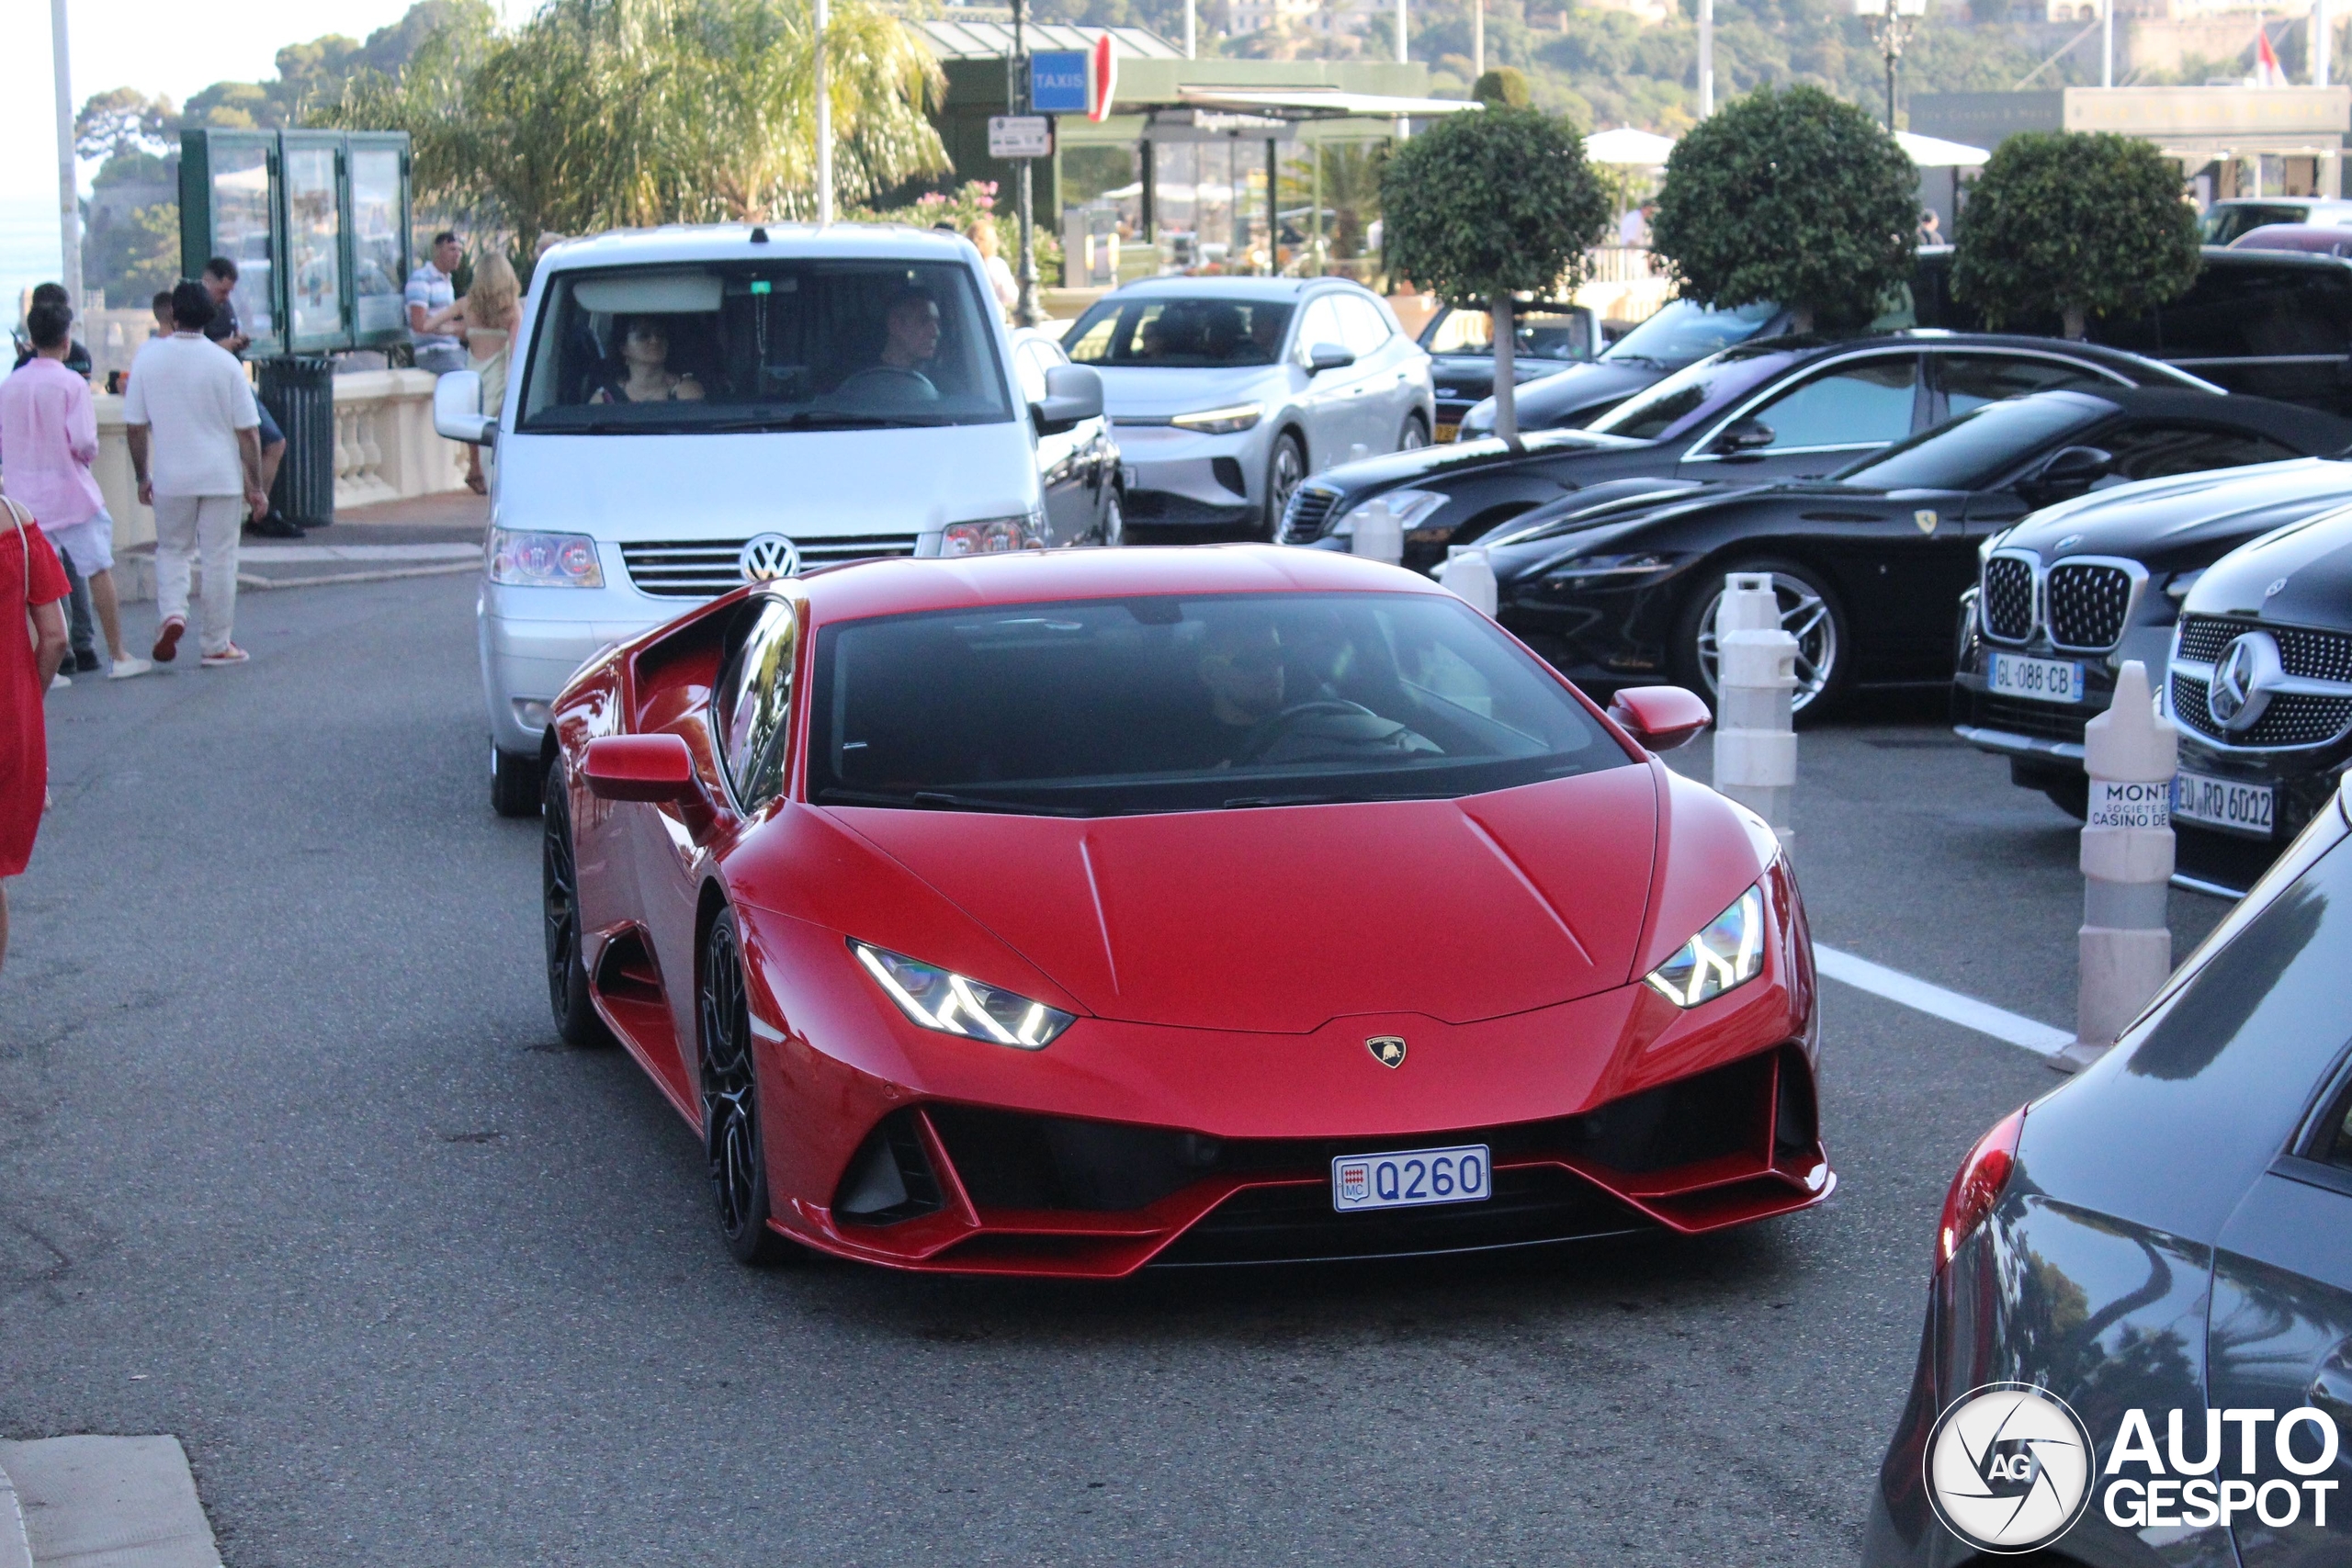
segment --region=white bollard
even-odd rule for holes
[[[1450,547],[1441,580],[1444,587],[1490,619],[1497,615],[1498,607],[1498,584],[1485,547],[1476,545]]]
[[[1714,788],[1765,818],[1787,851],[1793,841],[1792,809],[1797,755],[1792,713],[1797,639],[1782,627],[1778,600],[1769,573],[1730,573],[1715,615],[1718,705],[1713,743]]]
[[[1351,548],[1354,555],[1394,564],[1400,563],[1403,551],[1403,533],[1401,524],[1386,505],[1374,505],[1363,508],[1353,529]]]
[[[2177,731],[2171,721],[2154,714],[2146,668],[2132,660],[2121,667],[2109,710],[2088,721],[2085,744],[2089,807],[2081,835],[2080,864],[2086,879],[2083,923],[2078,932],[2079,978],[2076,1040],[2052,1059],[2059,1070],[2075,1071],[2100,1057],[2162,987],[2173,968],[2167,892],[2175,863],[2175,837],[2170,822],[2170,792],[2177,758]]]

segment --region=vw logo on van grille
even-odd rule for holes
[[[766,533],[752,537],[743,547],[738,558],[739,570],[746,582],[768,581],[796,576],[799,567],[799,552],[791,538],[774,533]]]

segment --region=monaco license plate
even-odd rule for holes
[[[2271,785],[2250,784],[2182,772],[2174,780],[2172,810],[2175,817],[2236,832],[2269,839],[2274,831],[2275,790]]]
[[[1487,1145],[1467,1146],[1338,1156],[1332,1162],[1332,1190],[1334,1209],[1340,1213],[1485,1201],[1491,1196],[1491,1173]]]
[[[1993,653],[1988,685],[1991,694],[2053,703],[2081,704],[2084,694],[2084,667],[2082,663],[2026,658],[1999,652]]]
[[[1441,422],[1435,425],[1434,442],[1438,444],[1445,444],[1456,441],[1459,432],[1458,423],[1449,422]]]

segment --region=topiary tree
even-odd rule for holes
[[[2195,278],[2201,262],[2196,213],[2182,200],[2180,178],[2154,144],[2120,134],[2056,131],[2012,134],[1995,151],[1961,211],[1952,278],[1954,298],[1980,309],[1991,328],[2031,315],[2057,313],[2070,340],[2082,338],[2088,314],[2134,314],[2182,294]]]
[[[1611,215],[1607,196],[1585,160],[1581,135],[1566,122],[1529,107],[1493,107],[1450,115],[1398,148],[1384,167],[1381,181],[1386,266],[1459,308],[1485,308],[1492,314],[1498,436],[1515,444],[1517,437],[1513,375],[1513,295],[1575,288],[1589,273],[1589,251],[1606,234]]]
[[[1530,107],[1532,103],[1531,89],[1525,73],[1512,66],[1499,66],[1480,75],[1473,85],[1471,96],[1486,105],[1517,107]]]
[[[1716,309],[1773,300],[1792,311],[1792,330],[1806,333],[1821,322],[1860,323],[1878,314],[1884,298],[1910,277],[1917,246],[1917,171],[1889,133],[1861,109],[1806,85],[1778,93],[1768,85],[1722,108],[1682,138],[1670,155],[1652,222],[1653,246],[1684,297]]]

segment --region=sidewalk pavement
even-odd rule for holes
[[[79,1436],[0,1444],[0,1568],[221,1568],[221,1562],[184,1450],[175,1437]]]
[[[400,500],[339,511],[334,524],[311,530],[300,540],[262,540],[250,535],[240,544],[240,589],[259,590],[386,581],[401,578],[479,571],[489,512],[488,498],[459,491]],[[124,551],[119,561],[119,592],[126,602],[153,600],[153,547],[145,546]]]

